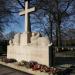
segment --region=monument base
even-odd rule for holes
[[[8,43],[11,45],[8,45],[7,50],[7,58],[10,59],[15,59],[19,62],[24,60],[25,61],[35,61],[41,64],[45,65],[50,66],[50,65],[52,62],[52,51],[51,53],[52,50],[50,48],[52,44],[52,43],[49,42],[48,37],[42,37],[40,33],[37,33],[33,32],[31,33],[25,33],[19,34],[19,33],[15,35],[13,40]],[[27,41],[27,37],[30,37],[28,38],[29,44]]]
[[[8,48],[7,53],[7,58],[10,59],[15,59],[19,62],[23,60],[26,61],[35,61],[41,64],[49,66],[50,62],[49,64],[50,61],[49,56],[49,51],[50,53],[49,48],[49,46],[33,46],[31,45],[27,46],[29,45],[25,46],[21,46],[17,45],[16,47],[16,45],[12,46],[12,44],[10,47],[10,45],[6,48]]]

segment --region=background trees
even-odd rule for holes
[[[1,0],[0,3],[0,33],[1,35],[3,31],[5,26],[6,26],[5,22],[8,22],[8,20],[7,16],[11,15],[10,11],[7,9],[6,8],[5,4],[6,6],[6,4],[4,0]]]
[[[17,14],[19,10],[17,9],[19,8],[16,1],[14,0],[0,0],[0,34],[1,36],[0,37],[3,39],[0,39],[0,40],[4,39],[1,37],[4,37],[4,32],[7,30],[7,31],[12,30],[15,31],[11,28],[15,25],[16,25],[18,24],[15,24],[19,22],[17,21],[15,16],[16,14],[16,12]],[[7,28],[8,28],[10,29],[8,30]]]
[[[41,25],[45,26],[43,27],[45,30],[45,31],[50,39],[51,42],[53,40],[53,36],[54,36],[54,40],[56,40],[56,45],[59,49],[62,45],[62,36],[63,36],[66,31],[66,33],[68,32],[64,29],[66,28],[67,29],[71,27],[72,24],[74,28],[74,22],[75,22],[74,18],[75,14],[75,7],[74,9],[75,5],[75,3],[74,5],[75,0],[37,0],[33,1],[35,0],[30,0],[31,5],[29,6],[35,6],[36,7],[36,11],[33,17],[34,18],[36,18],[34,23],[33,21],[31,24],[37,24],[38,25],[39,23],[41,28],[42,26]],[[17,0],[18,2],[22,7],[23,9],[24,7],[23,2],[26,0],[22,0],[22,3],[21,0]]]
[[[56,35],[55,33],[56,37],[56,45],[59,49],[61,47],[62,43],[62,38],[61,40],[62,34],[63,33],[61,33],[63,29],[62,27],[65,25],[68,26],[70,20],[70,24],[72,22],[73,24],[74,21],[75,20],[69,17],[74,16],[74,11],[75,13],[74,8],[74,4],[73,4],[75,0],[66,0],[68,1],[62,0],[45,0],[47,1],[43,0],[44,1],[39,0],[38,5],[39,3],[39,8],[43,9],[45,12],[46,10],[45,14],[48,15],[49,19],[49,23],[52,28],[52,26],[55,26],[55,29]],[[54,28],[52,29],[51,27],[50,31],[50,32],[54,29]],[[66,25],[67,20],[68,22]],[[50,33],[50,35],[51,34],[53,33]],[[51,20],[52,20],[52,21],[51,22]],[[50,23],[51,23],[52,24],[50,24]]]
[[[36,8],[36,12],[34,12],[34,14],[29,15],[32,17],[30,18],[31,22],[32,30],[35,30],[37,26],[38,29],[35,31],[39,31],[47,35],[48,35],[48,36],[50,40],[51,41],[56,40],[56,46],[60,48],[62,45],[63,36],[65,37],[70,36],[66,34],[68,33],[67,31],[70,27],[71,29],[73,25],[73,29],[75,27],[74,25],[75,19],[74,21],[75,17],[75,3],[74,5],[75,0],[30,0],[30,7],[35,6]],[[22,9],[24,9],[24,2],[27,0],[14,0],[10,1],[12,0],[4,1],[6,0],[1,0],[0,3],[0,10],[1,8],[0,15],[0,19],[1,17],[0,24],[1,32],[3,31],[6,26],[11,25],[13,25],[9,23],[13,23],[15,25],[14,23],[18,23],[18,19],[17,21],[14,16]]]

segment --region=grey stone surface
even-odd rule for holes
[[[17,70],[6,67],[2,65],[0,65],[0,75],[31,75],[31,74],[20,72],[22,71],[17,71]]]

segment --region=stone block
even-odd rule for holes
[[[51,55],[51,51],[50,48],[52,44],[51,42],[51,45],[48,39],[48,37],[41,37],[40,33],[36,33],[32,32],[33,33],[28,33],[16,34],[13,40],[13,46],[10,42],[10,45],[8,45],[7,50],[7,58],[12,59],[16,59],[18,61],[23,61],[21,60],[30,61],[35,61],[41,64],[49,66],[51,61],[51,57],[50,59]]]
[[[28,61],[35,61],[41,64],[49,66],[49,60],[50,62],[49,55],[49,51],[50,53],[49,46],[41,46],[43,47],[39,46],[31,46],[33,45],[29,46],[15,46],[17,45],[11,46],[10,45],[6,48],[8,48],[7,53],[7,58],[11,59],[15,59],[20,62],[21,61],[23,60]]]
[[[13,41],[13,45],[20,45],[20,33],[17,33],[14,37]]]

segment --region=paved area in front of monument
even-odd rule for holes
[[[40,71],[33,71],[32,69],[28,69],[22,66],[18,66],[18,65],[16,65],[16,63],[5,63],[5,62],[0,61],[0,65],[6,66],[6,67],[9,67],[9,70],[10,68],[15,69],[14,72],[16,71],[18,72],[18,71],[21,71],[19,72],[20,73],[20,72],[25,72],[26,75],[49,75],[48,73],[45,73],[45,72],[40,72]],[[7,75],[18,75],[18,74],[7,74]],[[29,74],[26,74],[26,73],[29,73]],[[3,75],[6,75],[6,74],[3,74]],[[21,74],[21,75],[24,75],[24,74]],[[53,74],[50,74],[50,75],[53,75]],[[2,75],[1,73],[0,75]],[[8,72],[8,71],[7,72]],[[19,74],[20,75],[20,74]]]
[[[2,65],[0,65],[0,75],[32,75],[27,73],[24,72],[24,73],[20,71],[18,71],[14,69],[9,68]]]

